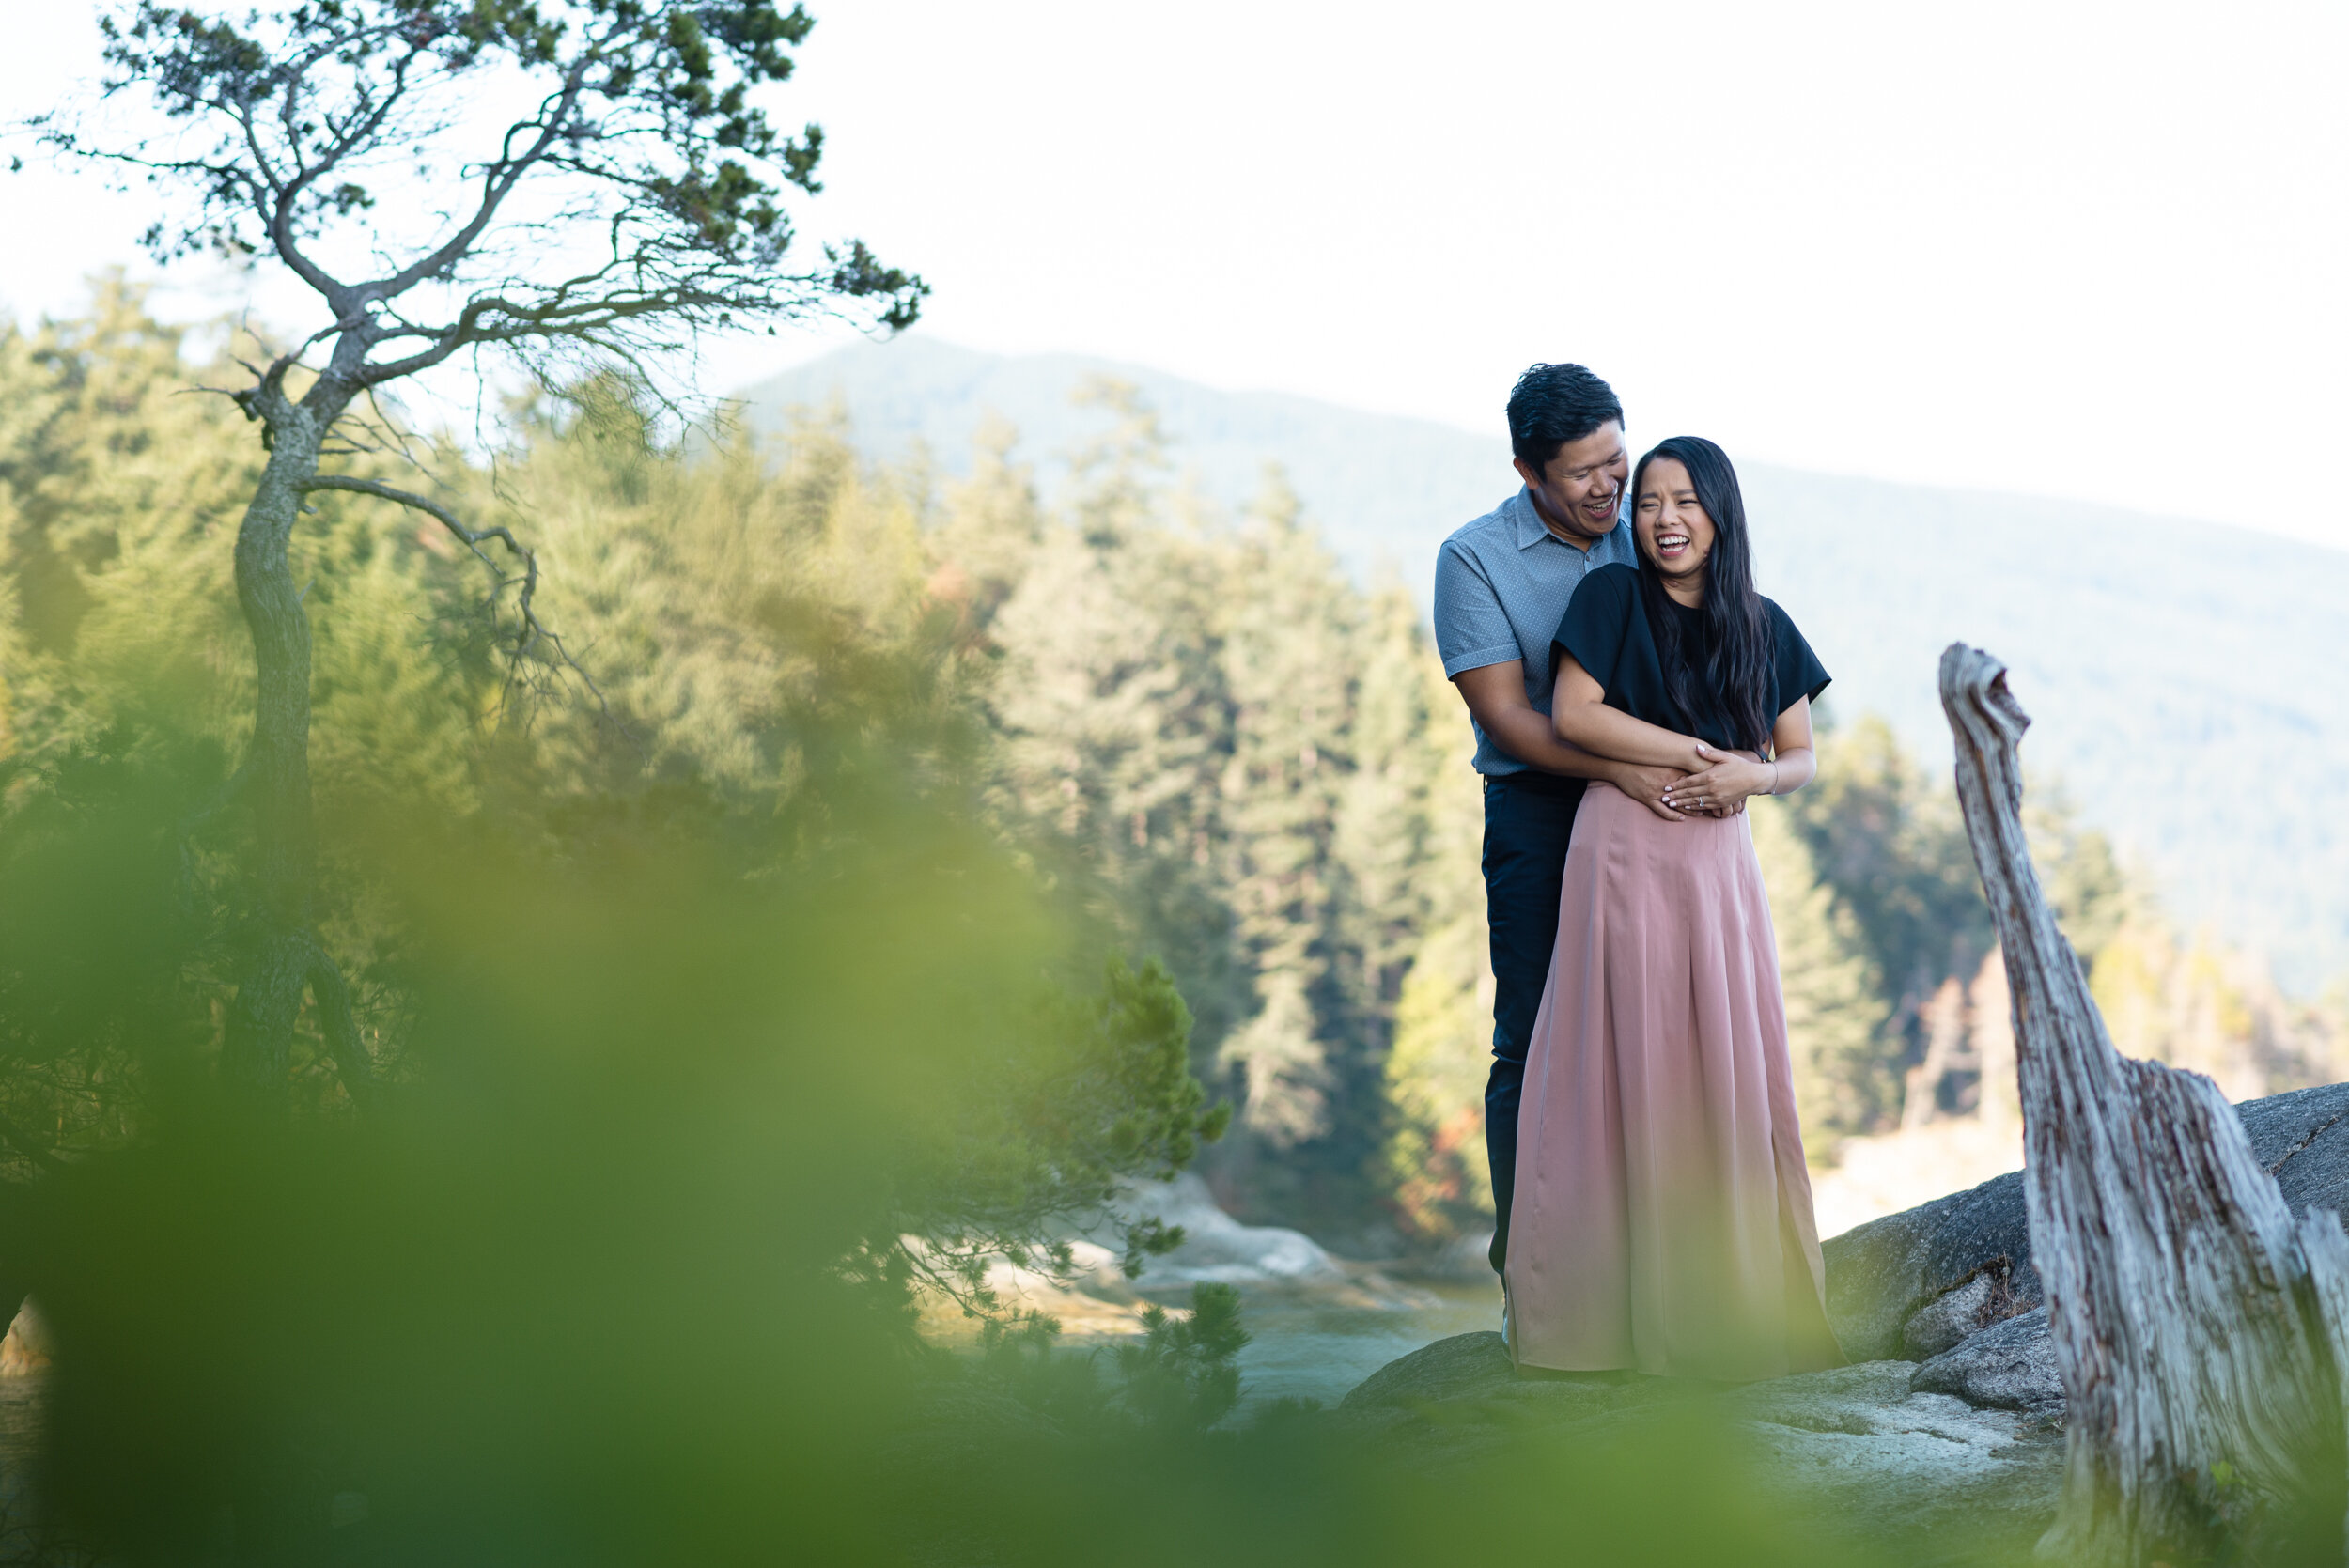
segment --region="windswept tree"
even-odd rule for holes
[[[250,748],[223,793],[250,814],[259,903],[223,1039],[224,1071],[271,1094],[283,1086],[305,992],[354,1099],[371,1085],[343,973],[318,932],[319,869],[310,785],[311,637],[287,547],[308,495],[353,491],[436,518],[489,571],[502,644],[519,668],[568,665],[570,656],[538,614],[537,557],[507,527],[465,518],[432,498],[347,469],[387,450],[378,399],[384,390],[447,365],[469,375],[518,374],[556,389],[605,371],[655,380],[705,331],[831,312],[893,330],[912,322],[926,287],[854,241],[803,254],[788,208],[818,191],[819,128],[780,131],[757,101],[787,78],[812,20],[771,0],[309,0],[244,11],[134,0],[104,17],[106,73],[100,97],[39,121],[53,148],[152,183],[163,212],[143,241],[160,261],[207,250],[289,274],[316,297],[315,327],[227,393],[259,430],[268,459],[236,537],[235,578],[258,675]],[[114,110],[165,116],[167,134]]]

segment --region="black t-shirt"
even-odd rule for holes
[[[1732,750],[1748,743],[1732,736],[1724,706],[1717,699],[1703,702],[1703,713],[1684,714],[1670,695],[1636,567],[1614,563],[1591,571],[1577,588],[1553,643],[1553,668],[1562,665],[1561,654],[1570,654],[1604,688],[1606,704],[1642,721]],[[1804,698],[1815,700],[1831,679],[1787,614],[1772,599],[1763,599],[1775,654],[1776,691],[1773,719]],[[1701,682],[1705,648],[1701,612],[1668,601],[1671,612],[1680,616],[1681,644]]]

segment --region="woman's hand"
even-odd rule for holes
[[[1693,743],[1689,775],[1672,784],[1663,797],[1666,803],[1676,810],[1719,816],[1736,814],[1750,796],[1773,793],[1780,773],[1777,767],[1742,753],[1725,753],[1700,740]]]

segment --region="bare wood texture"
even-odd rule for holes
[[[232,1079],[271,1095],[282,1093],[294,1026],[300,1012],[314,942],[315,822],[307,748],[311,713],[311,639],[308,619],[288,564],[288,550],[305,482],[315,476],[324,434],[350,401],[323,377],[300,404],[285,397],[281,372],[265,380],[247,407],[266,421],[272,437],[268,464],[239,528],[234,553],[236,589],[254,644],[257,680],[253,731],[244,766],[253,812],[257,908],[254,943],[226,1018],[222,1064]]]
[[[2122,1057],[2110,1043],[2078,963],[2039,887],[2024,836],[2017,744],[2029,722],[1991,655],[1953,644],[1940,660],[1939,692],[1955,738],[1957,785],[1971,846],[1999,932],[2011,992],[2027,1157],[2026,1193],[2033,1252],[2048,1296],[2056,1350],[2069,1403],[2065,1488],[2059,1516],[2039,1550],[2062,1563],[2138,1563],[2197,1548],[2214,1526],[2213,1495],[2232,1485],[2272,1510],[2302,1516],[2313,1505],[2338,1524],[2342,1466],[2338,1307],[2349,1299],[2349,1246],[2330,1215],[2297,1223],[2217,1088],[2203,1076]]]

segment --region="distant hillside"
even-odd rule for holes
[[[1837,678],[1829,702],[1840,712],[1882,711],[1920,753],[1946,762],[1950,746],[1933,686],[1938,650],[1954,638],[1989,647],[2012,665],[2015,689],[2037,721],[2025,751],[2040,780],[2060,780],[2084,813],[2158,877],[2176,917],[2271,953],[2286,984],[2304,991],[2349,970],[2349,690],[2339,643],[2349,605],[2349,554],[2225,527],[2039,499],[1884,483],[1742,464],[1765,591],[1787,605]],[[1515,489],[1504,440],[1277,395],[1222,393],[1151,370],[1066,356],[996,357],[917,337],[846,349],[745,390],[750,420],[772,428],[795,407],[844,402],[867,450],[896,457],[917,439],[945,470],[966,467],[973,432],[989,412],[1010,420],[1048,494],[1066,472],[1065,455],[1101,427],[1103,416],[1071,407],[1068,393],[1086,376],[1108,372],[1136,383],[1163,418],[1177,467],[1204,490],[1237,506],[1257,490],[1266,462],[1278,461],[1333,545],[1365,575],[1391,565],[1425,604],[1435,549],[1445,535]]]

